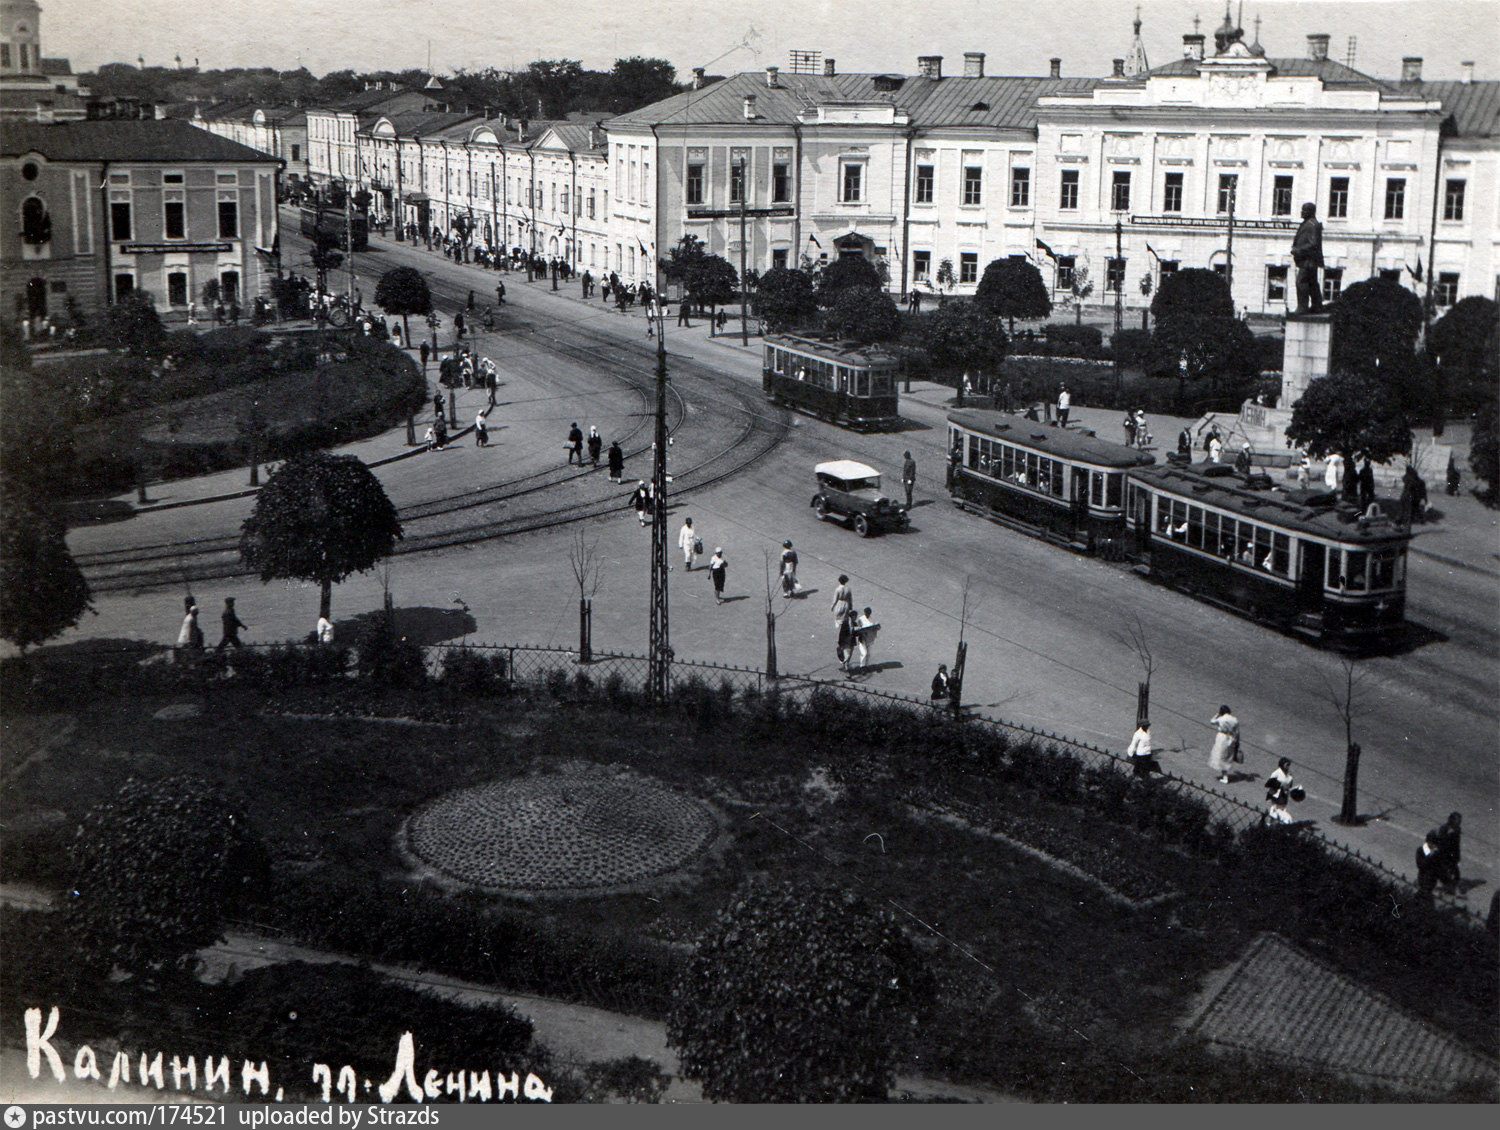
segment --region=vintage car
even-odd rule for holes
[[[819,488],[810,503],[820,518],[837,517],[849,523],[860,536],[868,537],[879,531],[905,529],[909,521],[906,509],[897,502],[881,494],[881,473],[864,464],[849,459],[817,464],[814,469]]]

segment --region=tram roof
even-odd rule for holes
[[[1336,496],[1326,491],[1284,491],[1277,488],[1257,489],[1245,486],[1232,468],[1224,464],[1203,463],[1184,466],[1168,465],[1145,468],[1132,474],[1135,479],[1153,488],[1194,502],[1237,513],[1247,519],[1343,542],[1383,543],[1397,540],[1408,542],[1411,535],[1387,518],[1365,520],[1358,509],[1337,503]]]
[[[1113,469],[1126,469],[1149,466],[1154,463],[1154,456],[1130,447],[1098,438],[1092,431],[1054,427],[1007,413],[978,409],[955,411],[947,419],[960,427],[1057,458]]]
[[[898,359],[892,352],[877,345],[870,345],[850,340],[832,340],[788,334],[773,335],[763,338],[766,344],[783,348],[801,350],[849,364],[896,363]]]

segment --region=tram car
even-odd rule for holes
[[[998,411],[968,410],[948,415],[948,489],[954,502],[965,509],[1082,550],[1125,549],[1125,485],[1128,472],[1154,463],[1154,457],[1146,452],[1098,438],[1093,432],[1052,427]]]
[[[1133,470],[1127,480],[1127,522],[1136,553],[1155,578],[1206,601],[1314,641],[1355,648],[1373,645],[1399,630],[1404,618],[1406,557],[1411,533],[1384,516],[1372,517],[1325,491],[1283,491],[1272,487],[1268,475],[1242,476],[1225,464],[1167,465]]]
[[[368,222],[366,216],[357,212],[346,218],[344,210],[325,207],[321,208],[302,206],[300,212],[300,230],[302,235],[309,238],[320,232],[331,239],[339,250],[348,251],[351,240],[355,251],[368,250]]]
[[[900,425],[896,376],[900,361],[894,354],[878,347],[792,335],[769,335],[764,339],[763,388],[766,399],[858,431],[889,430]]]

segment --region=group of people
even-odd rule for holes
[[[602,437],[596,425],[590,425],[586,438],[579,424],[575,421],[570,426],[565,445],[568,465],[585,466],[585,446],[590,467],[597,468],[604,450]],[[613,440],[605,456],[611,482],[620,482],[623,474],[624,456],[618,440]]]
[[[1452,812],[1445,823],[1438,828],[1428,832],[1416,853],[1416,862],[1419,892],[1425,901],[1431,902],[1435,888],[1440,884],[1449,895],[1456,894],[1460,891],[1461,813]]]
[[[1126,446],[1145,449],[1151,445],[1154,437],[1149,433],[1145,411],[1141,406],[1131,412],[1127,412],[1123,419]]]
[[[179,658],[189,658],[202,654],[205,648],[205,636],[199,621],[199,608],[194,597],[189,595],[184,599],[185,614],[181,625],[177,642]],[[242,648],[243,644],[239,637],[239,632],[247,627],[237,616],[234,597],[226,597],[221,617],[221,638],[215,653],[221,653],[228,647]]]
[[[850,675],[868,668],[869,659],[880,625],[874,618],[872,608],[867,606],[857,611],[849,576],[840,574],[830,609],[834,618],[836,629],[836,653],[843,670]],[[857,650],[859,663],[853,662]],[[790,548],[789,541],[784,547]]]

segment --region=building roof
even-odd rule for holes
[[[1441,100],[1457,137],[1493,138],[1500,135],[1500,81],[1477,81],[1471,82],[1441,81],[1416,84],[1426,98]]]
[[[369,122],[361,121],[361,129],[367,129],[381,119],[389,120],[398,138],[413,139],[437,135],[466,138],[471,129],[483,120],[483,114],[464,112],[409,111],[402,113],[374,115]]]
[[[0,137],[0,155],[13,156],[36,151],[52,161],[205,162],[275,164],[278,159],[178,120],[101,120],[53,124],[29,123],[8,124]]]
[[[1098,438],[1092,431],[1052,427],[1007,413],[985,410],[962,410],[948,414],[948,421],[968,430],[1053,457],[1105,468],[1124,469],[1148,466],[1155,462],[1154,456],[1136,449]]]
[[[45,57],[40,60],[40,69],[42,73],[49,76],[56,75],[71,75],[72,71],[69,58],[57,58]]]
[[[568,151],[576,153],[604,151],[605,147],[602,131],[598,135],[590,124],[571,121],[563,123],[555,123],[550,126],[551,131]],[[593,144],[597,137],[599,144]]]
[[[1367,75],[1331,58],[1315,59],[1302,57],[1267,59],[1273,69],[1271,73],[1279,77],[1315,77],[1328,87],[1377,91],[1386,97],[1397,98],[1421,98],[1412,87]],[[1204,60],[1182,57],[1164,65],[1152,69],[1134,81],[1140,81],[1149,76],[1196,76],[1203,64],[1215,62],[1213,56]]]
[[[744,124],[743,102],[746,95],[756,96],[756,121],[763,124],[791,124],[818,103],[889,103],[908,114],[914,126],[929,128],[955,126],[1028,129],[1036,126],[1036,99],[1045,95],[1088,92],[1100,82],[1090,78],[982,77],[953,76],[936,79],[877,74],[810,75],[779,74],[775,88],[767,85],[764,71],[740,73],[715,84],[681,94],[608,120],[608,126]]]

